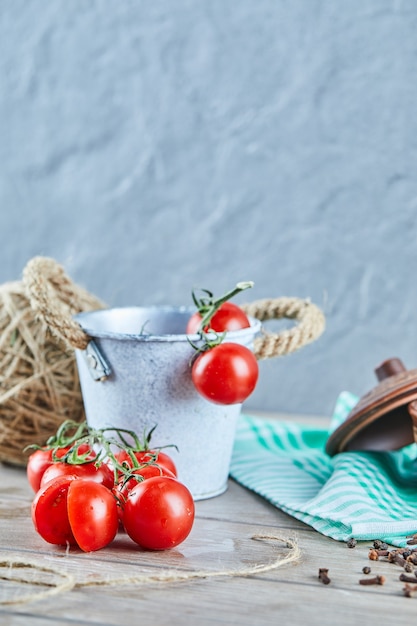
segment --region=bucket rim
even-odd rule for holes
[[[188,306],[154,305],[148,306],[138,306],[112,307],[86,312],[78,313],[72,318],[77,321],[88,336],[94,339],[111,339],[121,341],[162,342],[197,342],[200,338],[200,334],[188,334],[184,333],[178,334],[125,333],[110,331],[97,330],[91,325],[92,319],[110,312],[115,313],[121,311],[125,313],[129,311],[137,311],[153,313],[174,314],[184,314],[186,313],[190,315],[196,311],[196,307]],[[261,329],[262,324],[260,320],[248,315],[250,326],[242,329],[226,332],[225,337],[226,341],[233,341],[233,339],[241,339],[246,336],[250,336],[254,337]]]

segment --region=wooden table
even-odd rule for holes
[[[0,572],[2,577],[11,573],[12,581],[0,580],[0,625],[36,626],[99,624],[103,626],[139,624],[179,626],[183,624],[231,624],[258,626],[284,623],[326,626],[334,623],[362,625],[378,623],[398,625],[414,621],[417,611],[417,597],[405,598],[399,576],[402,570],[398,565],[368,559],[370,542],[359,543],[354,549],[319,534],[309,527],[281,512],[259,497],[231,480],[226,494],[196,503],[196,520],[190,536],[176,550],[161,552],[147,552],[140,549],[124,534],[119,534],[111,546],[89,555],[71,547],[69,551],[45,543],[34,531],[30,517],[31,492],[23,469],[0,465]],[[277,557],[284,557],[290,552],[286,539],[296,540],[302,556],[298,561],[255,575],[227,575],[227,571],[247,569],[257,564],[272,564]],[[178,577],[213,571],[226,575],[169,582],[141,582],[141,577],[168,572]],[[362,567],[370,565],[374,574],[383,574],[387,579],[385,585],[361,586]],[[319,568],[328,568],[331,582],[325,586],[318,578]],[[71,588],[46,597],[41,596],[64,584]],[[258,535],[276,536],[284,541],[254,540]],[[18,582],[17,578],[31,576],[41,585]],[[13,560],[22,566],[11,569],[6,564]],[[13,597],[21,601],[15,604],[2,604]],[[30,562],[35,568],[21,567]]]

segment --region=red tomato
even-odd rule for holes
[[[175,479],[168,477],[153,477],[139,483],[131,490],[124,507],[123,519],[125,530],[132,540],[144,548],[152,550],[162,550],[172,548],[184,541],[189,534],[193,524],[195,512],[193,497],[187,487]]]
[[[116,500],[111,492],[103,485],[91,480],[74,480],[68,487],[67,508],[69,523],[76,542],[83,551],[88,552],[97,550],[106,546],[115,538],[119,525]]]
[[[32,520],[37,531],[42,537],[46,541],[52,544],[63,545],[75,545],[76,543],[68,518],[67,507],[67,503],[68,491],[71,483],[77,480],[76,476],[67,475],[59,478],[49,483],[39,490],[32,504]]]
[[[168,469],[158,465],[146,465],[141,469],[133,470],[133,474],[138,475],[139,480],[134,477],[133,476],[126,481],[122,477],[117,485],[114,487],[113,492],[118,503],[118,513],[120,521],[123,523],[123,511],[126,500],[131,490],[142,480],[146,480],[152,477],[159,476],[167,476],[175,479],[177,477]]]
[[[150,464],[152,465],[147,465],[140,469],[134,470],[132,472],[133,476],[126,481],[122,477],[119,482],[119,483],[115,488],[114,492],[117,498],[123,502],[124,502],[130,492],[138,483],[153,477],[167,476],[174,479],[177,477],[169,470],[162,466]],[[137,480],[134,476],[138,476]]]
[[[41,485],[41,479],[46,469],[53,463],[53,451],[50,449],[39,449],[32,453],[28,458],[26,471],[29,483],[34,491],[37,492]],[[66,454],[70,448],[69,447],[55,450],[55,456],[60,458]],[[78,454],[83,454],[88,451],[88,445],[82,444],[78,450]],[[91,457],[95,456],[95,453],[91,450],[90,455]]]
[[[221,404],[233,404],[243,402],[254,390],[257,382],[259,370],[256,358],[248,348],[239,344],[224,342],[202,353],[195,361],[192,367],[192,379],[198,392],[209,401]]]
[[[29,483],[34,491],[37,492],[40,487],[41,479],[45,470],[52,464],[52,450],[46,449],[37,450],[29,456],[26,470]]]
[[[41,487],[60,476],[73,475],[87,480],[91,480],[104,485],[107,489],[112,489],[114,482],[114,473],[106,463],[103,463],[98,467],[92,462],[81,464],[73,464],[62,462],[55,462],[46,469],[41,480]]]
[[[147,450],[143,451],[135,451],[134,454],[139,464],[147,464],[149,463],[156,464],[162,468],[168,470],[177,476],[177,470],[174,462],[168,454],[157,450]],[[122,450],[115,455],[120,464],[125,463],[130,467],[134,467],[132,461],[129,455],[125,450]]]
[[[249,327],[250,323],[248,318],[242,309],[238,306],[230,302],[224,302],[213,316],[208,327],[217,332],[232,331]],[[202,318],[201,314],[197,310],[190,318],[187,324],[186,331],[187,334],[196,334],[200,329],[200,325]],[[203,330],[208,331],[207,327]]]

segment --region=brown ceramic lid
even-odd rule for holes
[[[346,419],[330,436],[326,445],[326,452],[332,456],[340,452],[360,450],[376,451],[395,450],[415,442],[413,423],[417,423],[417,396],[417,369],[407,370],[399,358],[391,358],[380,364],[375,370],[379,382],[376,387],[362,397],[349,414]]]

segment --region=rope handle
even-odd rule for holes
[[[50,329],[53,334],[66,343],[69,347],[85,350],[91,338],[71,316],[82,311],[103,308],[103,303],[82,288],[72,282],[63,269],[55,260],[45,257],[35,257],[28,262],[23,272],[23,283],[33,311]],[[260,300],[240,306],[247,314],[262,321],[285,318],[297,320],[299,323],[290,329],[277,333],[264,332],[254,340],[254,353],[258,360],[289,354],[312,342],[322,334],[325,326],[325,319],[321,310],[309,301],[296,298],[282,297],[273,299]]]
[[[323,332],[325,328],[325,318],[321,309],[309,301],[293,297],[280,297],[273,299],[264,299],[241,305],[246,314],[262,321],[285,318],[299,321],[298,324],[279,333],[274,333],[263,331],[261,335],[254,340],[254,353],[258,360],[274,357],[287,355],[316,340]]]
[[[103,308],[103,303],[97,298],[81,287],[74,284],[66,274],[62,266],[53,259],[46,257],[34,257],[27,264],[23,271],[23,284],[32,309],[37,317],[42,320],[58,340],[63,340],[69,348],[85,349],[90,341],[90,338],[72,316],[83,311],[88,311]]]

